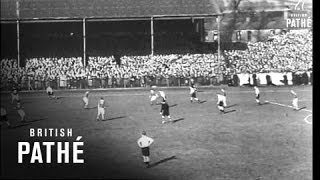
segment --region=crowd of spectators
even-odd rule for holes
[[[82,57],[64,58],[33,58],[27,59],[25,67],[18,67],[15,59],[5,59],[1,60],[1,84],[10,81],[17,83],[25,82],[29,80],[41,82],[59,79],[59,80],[84,79],[90,80],[97,79],[103,80],[102,84],[112,85],[113,84],[119,84],[122,79],[126,85],[129,81],[139,80],[142,85],[146,84],[146,81],[152,81],[153,79],[192,78],[202,77],[205,78],[219,78],[223,75],[232,75],[242,73],[277,72],[291,72],[306,71],[312,69],[312,36],[311,32],[297,31],[299,32],[289,32],[285,34],[271,36],[267,42],[262,42],[248,43],[248,50],[239,50],[225,51],[219,60],[217,54],[187,54],[183,55],[173,54],[169,55],[139,56],[122,56],[120,65],[113,56],[107,57],[88,57],[86,68],[82,65],[83,61]]]
[[[262,42],[248,43],[248,49],[243,51],[236,50],[230,51],[225,51],[225,56],[230,64],[229,68],[234,74],[246,72],[254,73],[269,72],[289,72],[306,71],[312,68],[312,33],[308,31],[291,31],[287,33],[271,36],[267,42]]]

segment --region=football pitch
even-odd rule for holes
[[[216,94],[221,88],[199,88],[197,95],[201,103],[190,103],[189,89],[163,89],[166,93],[173,122],[161,124],[160,105],[150,105],[149,90],[125,90],[91,91],[89,98],[89,109],[83,109],[82,98],[85,91],[67,91],[54,92],[60,99],[54,100],[49,100],[45,92],[29,93],[21,93],[22,104],[27,115],[29,123],[21,124],[17,113],[10,104],[10,94],[1,94],[1,106],[7,107],[8,117],[14,128],[7,128],[4,123],[1,128],[1,155],[2,177],[13,178],[53,178],[57,177],[76,178],[97,178],[178,179],[253,180],[260,179],[305,180],[312,179],[312,86],[297,86],[293,87],[260,87],[260,99],[263,105],[257,105],[253,88],[245,87],[226,87],[227,99],[226,114],[221,114],[216,106],[217,99]],[[82,136],[85,164],[29,164],[27,157],[24,164],[18,164],[17,141],[75,141],[77,136]],[[29,137],[29,128],[72,128],[74,137],[36,137]],[[142,130],[146,131],[148,136],[153,138],[154,142],[151,146],[151,168],[145,168],[137,141]],[[97,110],[96,106],[100,97],[104,97],[107,105],[105,121],[96,121]],[[292,102],[291,88],[298,94],[300,111],[295,111],[290,107]]]

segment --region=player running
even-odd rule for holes
[[[105,99],[104,101],[103,97],[101,97],[98,103],[98,107],[96,108],[98,108],[97,121],[101,120],[100,119],[100,115],[102,118],[102,120],[105,120]]]
[[[292,90],[290,91],[293,96],[293,99],[292,104],[294,108],[294,110],[299,110],[298,105],[298,97],[296,93]]]
[[[162,116],[162,124],[167,123],[165,122],[170,122],[171,120],[171,119],[169,111],[169,106],[166,100],[164,98],[163,101],[162,100],[161,105],[162,103],[160,113]],[[168,119],[168,121],[165,121],[165,117],[169,118]]]
[[[88,108],[89,100],[88,96],[89,98],[89,92],[88,90],[85,94],[84,98],[83,96],[84,108],[87,109]]]
[[[10,123],[7,118],[7,113],[5,109],[6,108],[1,107],[1,123],[3,121],[7,124],[9,128],[11,127]]]
[[[20,101],[20,97],[17,89],[15,88],[14,87],[11,93],[11,97],[12,101],[11,100],[12,105],[16,100],[16,102]]]
[[[190,97],[191,95],[190,100],[190,101],[192,104],[194,100],[198,102],[199,104],[200,102],[200,101],[196,96],[197,88],[194,83],[191,83],[190,88],[189,86],[190,92]]]
[[[158,96],[152,88],[150,91],[149,99],[150,97],[150,105],[156,104],[156,100]]]
[[[259,98],[260,98],[260,91],[257,86],[254,86],[255,94],[255,99],[259,106],[260,105],[261,105]]]
[[[221,89],[221,91],[223,95],[223,100],[222,98],[224,106],[225,108],[227,106],[226,99],[226,93],[224,89]]]
[[[218,93],[217,92],[217,97],[218,99],[217,104],[218,110],[219,108],[220,113],[224,113],[224,109],[225,105],[224,102],[225,96]]]

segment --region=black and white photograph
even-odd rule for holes
[[[0,0],[1,42],[1,70],[0,179],[131,179],[192,180],[312,180],[314,171],[313,160],[313,0]]]

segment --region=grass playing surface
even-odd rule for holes
[[[85,178],[123,178],[178,179],[241,179],[245,180],[266,179],[304,180],[312,179],[312,116],[310,116],[312,109],[312,86],[301,86],[297,87],[266,87],[260,88],[260,101],[270,101],[270,103],[258,106],[255,102],[254,88],[226,87],[228,107],[225,114],[220,114],[216,106],[216,93],[221,89],[215,88],[198,89],[202,91],[197,94],[202,103],[190,103],[189,89],[163,90],[167,93],[171,117],[176,122],[161,124],[160,105],[149,106],[149,90],[123,91],[102,91],[90,93],[89,107],[96,107],[100,97],[104,97],[108,106],[106,110],[107,121],[96,121],[97,108],[83,109],[82,98],[85,92],[56,92],[55,95],[62,98],[50,101],[45,93],[21,93],[22,104],[29,119],[30,124],[21,124],[17,113],[10,103],[10,97],[7,93],[1,95],[1,105],[7,109],[9,119],[14,128],[9,129],[3,124],[1,134],[2,177],[51,178],[63,177],[70,178],[80,177]],[[84,144],[84,154],[85,164],[30,164],[29,162],[22,164],[17,164],[17,141],[74,141],[78,135],[82,137]],[[29,128],[73,128],[73,138],[29,138]],[[151,146],[151,168],[145,168],[142,159],[140,150],[136,142],[142,130],[146,130],[148,136],[152,137],[155,141]],[[291,89],[297,92],[299,99],[299,107],[306,107],[298,112],[289,107],[292,102]],[[45,150],[43,157],[45,161]]]

